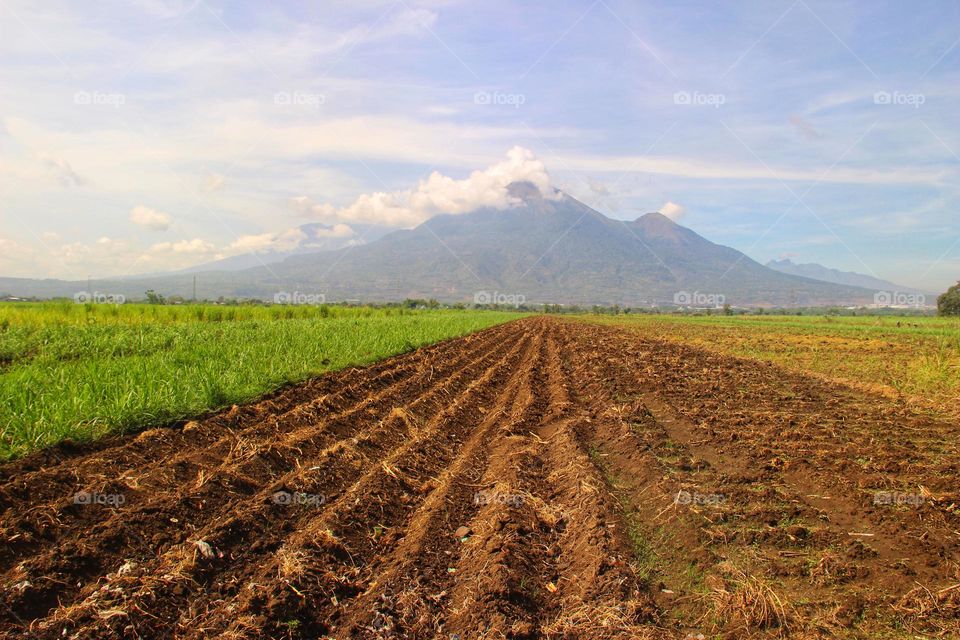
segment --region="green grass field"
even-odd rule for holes
[[[648,335],[679,341],[732,355],[772,361],[792,369],[812,372],[845,381],[881,387],[890,392],[921,398],[938,411],[954,417],[960,412],[960,318],[932,317],[858,316],[691,316],[663,314],[654,315],[582,316],[584,320],[622,325]]]
[[[0,458],[8,458],[69,438],[83,441],[109,433],[162,424],[209,410],[251,400],[282,385],[352,365],[368,363],[450,337],[462,335],[519,317],[516,313],[329,306],[90,305],[57,302],[0,304]]]

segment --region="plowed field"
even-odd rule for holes
[[[537,317],[523,319],[365,367],[340,371],[199,421],[71,449],[64,445],[0,466],[0,635],[13,638],[459,638],[960,637],[960,495],[957,490],[959,426],[925,417],[892,400],[815,377],[607,327]]]

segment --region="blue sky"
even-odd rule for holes
[[[237,253],[287,247],[297,242],[297,225],[323,221],[345,242],[362,241],[356,222],[384,222],[409,227],[452,202],[459,210],[494,203],[503,177],[536,176],[615,218],[629,219],[659,209],[716,242],[736,247],[759,261],[782,257],[877,275],[903,284],[941,291],[960,277],[960,119],[960,4],[953,2],[618,2],[614,0],[551,3],[374,1],[287,3],[142,0],[112,3],[4,2],[0,9],[0,275],[82,279],[182,267]]]

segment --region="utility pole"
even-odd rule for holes
[[[197,277],[195,274],[193,277],[193,302],[197,302]]]

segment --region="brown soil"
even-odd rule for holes
[[[960,637],[960,497],[957,487],[959,425],[933,422],[890,399],[777,368],[610,328],[539,317],[524,319],[365,367],[338,372],[180,427],[153,430],[84,447],[60,446],[0,467],[0,636],[47,638],[533,638]]]

